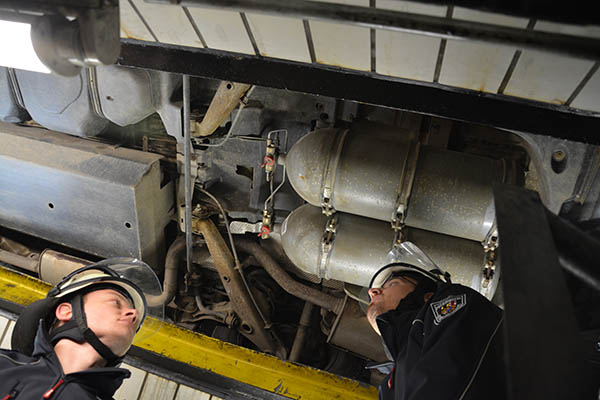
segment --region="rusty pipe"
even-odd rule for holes
[[[92,263],[91,261],[76,257],[60,252],[49,249],[44,250],[40,255],[39,260],[23,256],[7,251],[0,249],[0,261],[36,273],[40,280],[56,285],[61,281],[63,277],[76,270]],[[163,293],[159,296],[145,296],[149,306],[155,306],[168,303],[172,300],[176,293],[177,285],[177,273],[179,261],[186,248],[185,235],[174,241],[167,253],[165,261],[165,272],[163,284]]]
[[[299,323],[298,330],[290,352],[289,361],[294,362],[298,362],[300,358],[300,355],[304,345],[310,324],[311,316],[314,305],[308,301],[306,301],[303,309]]]
[[[41,254],[37,271],[39,279],[40,279],[53,285],[60,283],[65,276],[76,270],[92,263],[91,261],[76,257],[60,252],[49,249],[45,249]]]
[[[38,271],[38,260],[36,259],[23,256],[4,250],[0,249],[0,261],[29,271],[37,273]]]
[[[149,306],[156,306],[162,304],[167,304],[172,300],[176,293],[177,287],[177,275],[179,264],[179,262],[184,254],[186,249],[186,236],[181,236],[172,243],[167,252],[165,260],[165,268],[163,284],[163,291],[161,295],[157,296],[146,296],[146,299]]]
[[[338,314],[342,312],[343,304],[343,298],[335,297],[303,284],[297,281],[284,271],[268,252],[257,243],[246,239],[236,240],[236,246],[241,250],[255,257],[267,272],[284,290],[292,295]]]
[[[212,256],[223,285],[235,312],[241,320],[240,330],[245,336],[262,350],[269,353],[274,354],[284,360],[287,356],[287,351],[278,338],[268,331],[270,324],[266,325],[249,292],[242,279],[240,272],[236,270],[234,258],[223,238],[214,223],[209,219],[192,219],[194,233],[198,232],[203,236],[209,251]]]

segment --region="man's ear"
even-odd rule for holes
[[[69,321],[72,317],[72,306],[69,302],[65,302],[58,305],[55,312],[56,319],[59,321],[65,322]]]
[[[424,302],[430,301],[429,300],[433,295],[434,293],[433,292],[429,292],[424,294]]]

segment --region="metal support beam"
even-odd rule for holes
[[[382,29],[438,37],[443,39],[476,41],[522,49],[532,49],[553,52],[565,55],[595,60],[600,60],[600,39],[589,38],[510,27],[455,19],[388,10],[380,8],[362,7],[342,4],[303,0],[286,1],[276,0],[145,0],[150,3],[175,4],[190,7],[196,6],[211,7],[239,12],[250,12],[331,22],[344,23],[374,29]]]
[[[489,94],[425,83],[320,65],[295,62],[206,49],[185,48],[131,40],[124,40],[119,63],[123,65],[192,75],[199,77],[248,83],[263,86],[320,95],[366,103],[505,129],[526,132],[593,144],[600,144],[600,115],[593,113],[580,112],[567,107],[525,100],[503,95]]]
[[[506,370],[509,386],[509,399],[592,399],[598,396],[597,382],[592,379],[589,365],[585,362],[584,348],[563,274],[560,268],[551,228],[546,217],[546,212],[536,192],[505,185],[496,185],[494,189],[495,204],[500,246],[500,260],[503,272],[502,280],[505,308],[505,347],[507,363]]]

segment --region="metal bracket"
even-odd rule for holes
[[[339,215],[335,214],[330,215],[325,228],[321,241],[321,247],[319,261],[318,276],[321,278],[326,278],[327,273],[327,269],[333,247],[337,229],[338,223],[338,216]]]
[[[261,232],[262,222],[258,222],[253,224],[251,223],[240,221],[232,221],[230,224],[230,232],[233,234],[259,233]]]
[[[405,162],[403,166],[403,171],[400,183],[397,190],[397,197],[393,213],[391,217],[391,225],[393,230],[397,232],[403,228],[405,223],[406,214],[414,180],[420,147],[420,142],[411,142],[409,146],[405,146],[407,154],[404,158]]]
[[[337,168],[339,163],[344,142],[349,130],[348,128],[344,130],[339,130],[336,134],[331,144],[330,153],[324,167],[322,184],[321,189],[321,205],[323,214],[330,216],[336,211],[333,204],[333,193],[337,172]]]
[[[493,224],[482,243],[484,251],[484,263],[482,273],[481,289],[485,292],[490,286],[497,269],[497,249],[499,244],[498,235],[498,230],[496,224],[496,219]]]

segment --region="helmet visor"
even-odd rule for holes
[[[427,271],[436,270],[440,270],[433,260],[426,255],[422,250],[413,243],[408,241],[405,241],[396,246],[393,247],[386,257],[389,264],[394,263],[404,263],[416,266]]]
[[[387,256],[387,264],[376,273],[371,280],[370,287],[375,288],[380,288],[392,275],[404,273],[421,275],[435,282],[440,282],[439,274],[445,276],[445,273],[420,249],[412,242],[405,241],[393,247]]]
[[[143,317],[140,312],[143,324],[136,334],[133,340],[133,345],[150,337],[160,329],[164,320],[164,304],[149,303],[145,300],[150,297],[156,297],[162,295],[162,289],[160,281],[152,269],[145,263],[139,260],[130,258],[112,258],[100,262],[94,265],[106,266],[116,273],[120,278],[130,282],[134,285],[134,290],[137,289],[143,294],[144,312]]]

